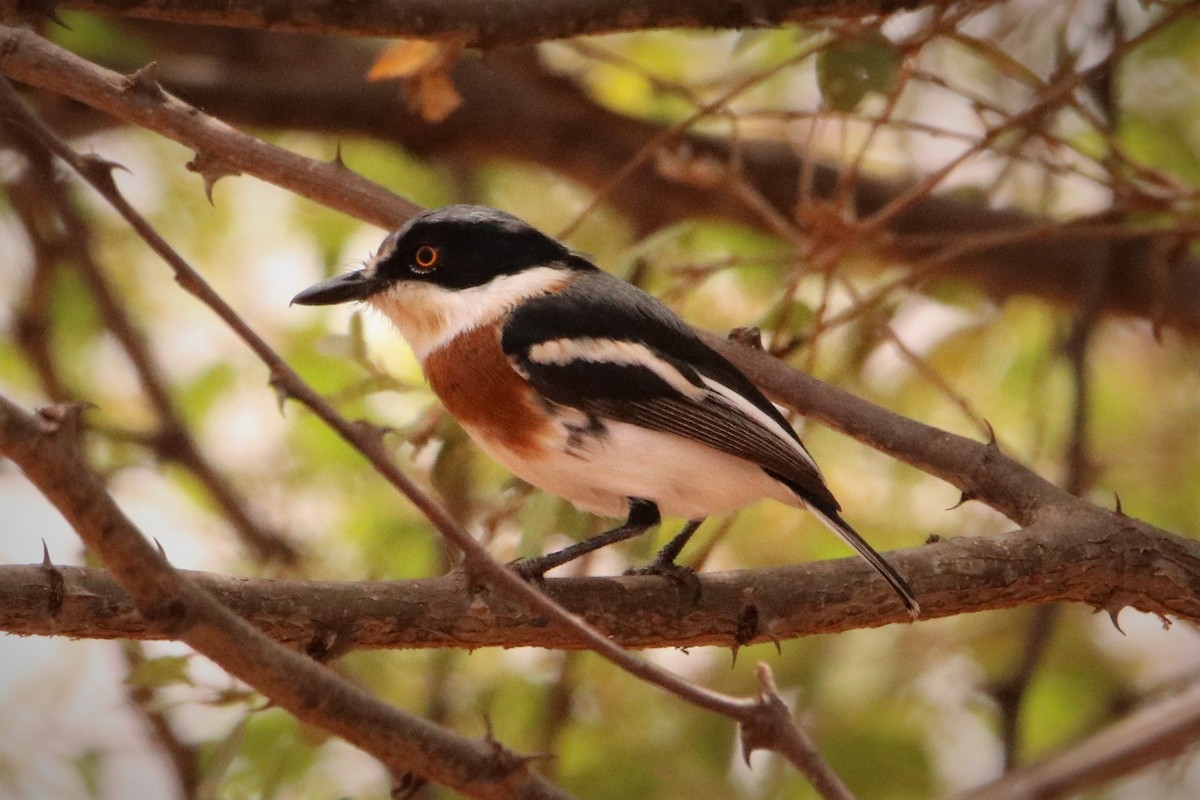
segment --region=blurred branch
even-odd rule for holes
[[[74,206],[40,148],[26,139],[28,135],[17,127],[6,128],[7,138],[19,147],[29,164],[21,182],[29,186],[14,195],[14,201],[39,262],[24,303],[18,308],[18,340],[36,366],[47,393],[55,400],[80,399],[76,393],[68,390],[55,369],[47,336],[49,329],[43,318],[48,298],[43,298],[57,259],[69,260],[89,291],[104,325],[121,345],[135,371],[143,391],[158,418],[158,427],[146,440],[159,460],[174,462],[189,470],[206,490],[241,540],[259,559],[293,565],[300,559],[299,550],[281,533],[265,523],[251,507],[247,499],[208,461],[180,414],[145,336],[93,257],[90,230]]]
[[[492,798],[548,798],[565,796],[528,769],[528,761],[490,741],[469,740],[387,705],[312,660],[278,645],[231,612],[167,563],[112,500],[100,478],[87,466],[81,446],[83,405],[58,406],[30,415],[0,396],[0,452],[12,460],[65,517],[92,552],[98,556],[132,598],[140,615],[206,656],[302,720],[335,734],[369,753],[394,770],[414,770],[469,796]],[[42,568],[51,574],[56,568],[48,564]]]
[[[1116,615],[1123,606],[1200,623],[1200,545],[1115,514],[1063,511],[1026,528],[998,536],[949,538],[922,547],[888,552],[888,559],[910,582],[921,601],[923,619],[1054,602],[1080,602]],[[667,580],[642,576],[546,579],[546,594],[617,643],[629,648],[715,646],[733,647],[902,622],[908,618],[860,559],[849,559],[699,575],[702,591],[695,602]],[[272,637],[313,654],[351,649],[418,648],[538,647],[574,650],[585,644],[519,601],[496,592],[471,594],[463,573],[412,581],[347,582],[267,580],[189,573],[198,585]],[[38,566],[0,566],[0,630],[17,635],[57,635],[82,638],[161,639],[170,632],[140,617],[114,581],[102,570],[55,566],[57,578]]]
[[[579,0],[557,3],[496,3],[489,0],[404,0],[346,3],[342,0],[316,0],[304,3],[238,2],[235,7],[219,0],[63,0],[58,8],[122,15],[170,22],[268,29],[278,31],[457,40],[476,47],[532,43],[557,38],[658,28],[740,29],[774,27],[790,22],[809,21],[832,16],[859,18],[924,7],[946,7],[951,0],[758,0],[752,3],[731,3],[726,0]]]
[[[368,135],[396,142],[421,157],[463,161],[514,159],[542,164],[590,187],[601,188],[665,129],[655,123],[629,118],[600,107],[569,80],[548,74],[522,53],[459,61],[452,75],[465,104],[440,125],[428,124],[409,111],[395,82],[364,82],[374,54],[343,42],[307,37],[294,41],[228,30],[244,52],[259,52],[269,44],[273,58],[248,64],[229,57],[218,71],[161,65],[161,77],[173,89],[200,106],[242,124]],[[1200,332],[1200,260],[1189,258],[1178,246],[1196,233],[1188,229],[1155,231],[1114,226],[1102,219],[1062,222],[954,197],[911,193],[911,185],[859,175],[853,186],[854,215],[866,219],[904,195],[909,201],[887,220],[886,234],[867,242],[885,257],[918,263],[921,281],[968,280],[999,299],[1027,293],[1073,307],[1098,263],[1114,265],[1100,303],[1103,312],[1141,316],[1193,335]],[[663,161],[697,164],[706,172],[733,172],[780,214],[793,218],[804,191],[820,202],[835,198],[842,183],[838,165],[803,160],[788,143],[765,141],[732,141],[685,133],[664,143],[651,163],[642,163],[611,191],[610,199],[643,233],[685,219],[712,217],[764,228],[762,213],[743,202],[731,202],[726,180],[705,186],[689,179],[690,170],[664,169]],[[413,210],[390,206],[355,184],[335,193],[336,187],[357,177],[345,170],[323,172],[322,179],[335,183],[315,187],[268,165],[256,167],[245,151],[228,156],[219,136],[196,137],[172,104],[153,113],[122,95],[122,79],[101,69],[102,80],[78,73],[99,70],[28,33],[0,28],[0,51],[9,50],[0,67],[9,77],[54,91],[207,152],[218,163],[237,161],[239,169],[384,227],[394,227]],[[1162,24],[1186,12],[1178,7],[1165,12]]]
[[[1177,695],[1148,704],[1101,731],[1072,744],[1038,763],[1016,769],[986,785],[957,795],[954,800],[1043,800],[1076,795],[1083,790],[1153,763],[1172,758],[1194,747],[1200,736],[1200,686],[1193,686]]]
[[[155,81],[152,68],[127,77],[102,69],[44,40],[32,32],[0,26],[0,70],[5,76],[65,95],[122,119],[155,131],[196,151],[196,157],[188,167],[202,175],[208,188],[221,177],[245,172],[336,209],[354,209],[359,218],[386,228],[394,227],[420,209],[346,169],[340,161],[317,162],[246,135],[163,92]]]
[[[163,708],[155,688],[138,684],[131,684],[126,681],[126,694],[133,709],[143,722],[152,741],[165,757],[178,784],[180,800],[198,800],[198,790],[200,783],[200,748],[184,741],[176,731],[167,711]],[[125,662],[127,675],[131,675],[147,661],[144,647],[138,642],[126,640],[121,643],[121,652]],[[44,569],[53,569],[53,565],[43,564]]]

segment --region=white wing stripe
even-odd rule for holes
[[[704,398],[705,390],[688,380],[676,367],[659,357],[648,347],[640,343],[602,338],[562,338],[541,342],[532,346],[528,353],[529,360],[540,364],[554,366],[565,366],[578,361],[638,366],[648,369],[681,394],[697,402]]]
[[[701,380],[712,391],[720,396],[739,411],[783,441],[809,464],[819,477],[821,474],[819,467],[794,434],[787,431],[775,420],[740,394],[707,376],[701,375]]]

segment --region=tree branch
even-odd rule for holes
[[[213,599],[189,579],[172,569],[112,500],[100,478],[87,467],[80,445],[82,406],[57,406],[33,417],[0,396],[0,452],[15,462],[35,485],[51,501],[134,600],[138,614],[206,656],[302,720],[332,732],[369,753],[396,772],[415,771],[467,795],[484,798],[546,798],[566,796],[528,769],[528,762],[491,741],[472,741],[387,705],[308,658],[279,646]]]
[[[377,0],[346,3],[341,0],[311,0],[280,5],[264,1],[232,3],[214,0],[65,0],[58,7],[171,22],[269,29],[279,31],[386,37],[453,39],[475,47],[534,43],[551,39],[657,28],[709,28],[736,29],[774,27],[790,22],[808,21],[835,16],[857,19],[925,6],[935,7],[950,6],[950,0],[757,0],[751,3],[722,0],[575,0],[550,4],[516,2],[498,3],[487,0]]]
[[[1094,734],[1072,744],[1037,763],[1014,769],[992,782],[956,796],[953,800],[1043,800],[1077,794],[1083,790],[1157,762],[1174,757],[1194,747],[1200,732],[1200,685],[1193,685],[1177,695],[1146,704],[1119,721]]]
[[[923,619],[1043,603],[1076,602],[1117,613],[1123,606],[1200,623],[1200,544],[1116,515],[1062,510],[1024,529],[999,536],[945,539],[922,547],[887,553],[890,562],[905,575],[921,600]],[[702,591],[695,601],[661,578],[638,576],[546,579],[546,592],[555,601],[625,648],[716,646],[733,647],[902,622],[908,618],[859,558],[699,575]],[[266,580],[188,573],[199,586],[273,638],[313,654],[352,649],[520,647],[527,646],[572,650],[585,647],[578,637],[546,623],[544,615],[500,593],[472,594],[462,573],[414,581],[338,582]],[[17,635],[57,635],[80,638],[161,639],[170,632],[140,617],[122,590],[100,569],[30,566],[0,566],[0,630]]]
[[[602,188],[648,144],[663,137],[664,126],[623,116],[598,106],[571,81],[546,74],[523,55],[461,60],[451,73],[464,105],[441,124],[426,123],[408,109],[394,82],[365,82],[373,53],[315,37],[296,42],[306,57],[239,65],[229,58],[221,63],[221,80],[213,82],[211,71],[161,67],[163,82],[196,104],[242,124],[368,135],[396,142],[421,157],[473,161],[491,157],[539,163],[590,187]],[[1078,286],[1091,284],[1097,264],[1111,264],[1108,284],[1098,302],[1104,312],[1141,316],[1193,335],[1200,333],[1200,260],[1172,255],[1187,231],[1137,231],[1101,220],[1069,223],[947,196],[928,194],[915,198],[888,220],[884,236],[869,243],[887,258],[920,263],[924,280],[968,280],[998,299],[1030,293],[1071,307],[1079,302]],[[155,131],[202,153],[197,163],[213,174],[245,172],[390,230],[413,214],[412,206],[391,206],[350,171],[316,163],[297,173],[279,149],[264,145],[260,156],[241,135],[177,100],[155,105],[125,91],[129,80],[80,59],[25,31],[0,28],[0,69],[11,78],[67,96],[126,121]],[[842,169],[836,164],[804,161],[789,144],[771,141],[730,141],[685,132],[665,139],[657,150],[662,157],[737,173],[774,211],[791,219],[802,200],[834,200],[843,186]],[[703,186],[650,161],[633,169],[607,197],[644,233],[685,219],[718,218],[768,229],[761,213],[745,203],[731,202],[728,181]],[[854,214],[863,219],[911,192],[911,184],[858,175],[852,185]],[[264,39],[238,31],[242,51],[257,52]],[[195,38],[207,42],[204,29],[196,29]]]

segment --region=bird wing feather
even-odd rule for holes
[[[648,294],[600,272],[575,282],[566,290],[529,300],[513,311],[502,332],[501,346],[514,368],[547,400],[597,416],[681,436],[755,463],[789,487],[803,502],[835,515],[840,506],[826,486],[819,470],[786,420],[738,369],[700,340],[676,315]]]

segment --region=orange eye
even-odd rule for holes
[[[428,270],[433,268],[437,263],[439,256],[439,252],[438,248],[426,245],[422,245],[415,252],[414,258],[416,266],[423,270]]]

